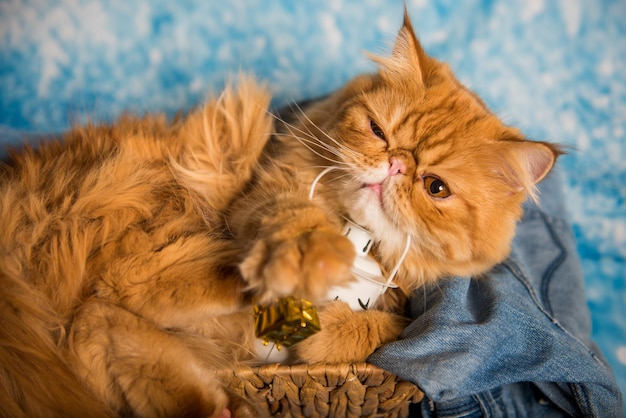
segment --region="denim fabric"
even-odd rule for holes
[[[481,278],[447,278],[430,287],[418,290],[411,299],[410,310],[414,321],[404,332],[401,340],[382,347],[370,357],[369,361],[419,385],[428,398],[414,412],[416,416],[442,417],[565,416],[620,417],[622,413],[622,397],[611,370],[603,356],[590,338],[590,317],[585,298],[582,273],[573,236],[567,222],[558,175],[552,175],[541,184],[541,207],[529,202],[525,204],[525,214],[519,225],[509,258]]]
[[[429,418],[434,417],[443,418],[462,417],[466,418],[483,417],[504,417],[508,416],[553,418],[562,417],[567,414],[548,399],[536,386],[528,382],[524,382],[502,386],[492,390],[437,404],[431,401],[427,401],[412,406],[409,416]]]

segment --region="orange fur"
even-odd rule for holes
[[[252,80],[242,79],[237,90],[230,89],[182,121],[169,124],[161,117],[123,117],[115,126],[85,126],[69,132],[62,143],[45,143],[36,150],[28,148],[17,154],[3,167],[0,242],[0,258],[2,329],[0,336],[0,411],[9,416],[107,416],[127,410],[141,416],[171,415],[220,416],[228,401],[222,389],[210,379],[207,368],[232,367],[236,361],[250,359],[252,323],[245,285],[237,269],[237,253],[219,214],[249,178],[273,126],[267,111],[270,96]]]
[[[406,18],[390,57],[373,57],[381,65],[377,73],[357,77],[332,95],[286,117],[275,136],[267,109],[270,98],[265,90],[247,77],[183,119],[169,122],[160,116],[122,117],[115,125],[77,127],[61,140],[16,152],[2,168],[0,217],[0,412],[4,416],[109,416],[128,412],[140,416],[220,416],[226,407],[248,409],[211,379],[209,371],[253,359],[251,297],[265,302],[288,293],[322,302],[329,287],[351,281],[352,244],[340,234],[343,217],[349,217],[373,231],[377,261],[388,271],[397,261],[407,233],[414,243],[396,279],[405,293],[445,275],[479,275],[506,257],[525,195],[535,196],[534,185],[548,173],[560,151],[551,144],[526,141],[518,131],[501,123],[476,96],[458,83],[447,66],[426,55]],[[323,330],[295,348],[295,357],[302,361],[362,361],[381,344],[397,338],[406,321],[397,315],[375,310],[353,313],[341,302],[330,302],[321,308]],[[308,199],[310,185],[319,172],[332,164],[340,168],[322,179],[313,200]]]

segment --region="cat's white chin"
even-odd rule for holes
[[[403,244],[405,240],[405,234],[401,232],[395,224],[390,221],[384,210],[381,195],[380,189],[366,185],[352,194],[347,192],[345,206],[352,221],[367,229],[372,233],[374,240],[386,246],[389,245],[394,246]]]

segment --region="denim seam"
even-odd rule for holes
[[[548,312],[549,312],[552,317],[554,314],[548,294],[551,279],[554,273],[564,262],[567,258],[567,253],[564,244],[559,238],[551,222],[552,218],[540,211],[540,215],[553,241],[560,251],[560,253],[547,268],[541,279],[541,297]]]
[[[558,328],[575,341],[584,347],[587,352],[593,359],[607,370],[611,370],[610,366],[607,364],[590,349],[585,343],[562,326],[559,321],[550,314],[541,304],[537,295],[532,286],[521,269],[519,267],[515,261],[509,258],[502,263],[504,264],[509,270],[524,286],[535,304],[540,311],[542,313]]]
[[[572,392],[581,411],[585,417],[596,417],[598,416],[593,409],[593,403],[589,401],[589,396],[582,384],[576,383],[571,383],[567,386],[569,386]]]
[[[484,418],[485,417],[490,417],[492,416],[490,408],[488,408],[488,402],[485,402],[482,394],[475,394],[477,395],[472,395],[472,399],[477,403],[480,410]]]
[[[534,210],[530,210],[524,213],[524,217],[528,220],[542,219],[552,239],[562,252],[550,265],[542,278],[541,300],[545,300],[547,309],[538,303],[538,299],[529,281],[523,272],[512,259],[508,259],[515,267],[515,271],[510,268],[509,269],[524,285],[531,294],[532,299],[538,306],[541,311],[558,327],[584,347],[596,362],[600,363],[606,370],[612,370],[610,366],[606,363],[598,356],[582,341],[561,325],[553,316],[553,312],[550,305],[549,298],[543,294],[544,290],[550,284],[543,281],[547,278],[550,279],[556,270],[567,258],[567,252],[563,243],[555,229],[556,227],[565,228],[570,235],[572,233],[567,220],[549,215],[542,210],[537,208]]]
[[[498,410],[497,402],[491,391],[475,395],[471,396],[477,402],[480,409],[484,417],[495,417]]]

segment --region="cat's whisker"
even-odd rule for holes
[[[305,131],[277,117],[277,119],[283,123],[292,135],[292,136],[296,138],[300,138],[299,134],[304,136],[311,140],[311,142],[315,142],[317,146],[324,147],[331,147],[330,145],[325,143],[318,138],[308,129]],[[339,156],[344,156],[342,155],[336,154]]]
[[[306,140],[308,143],[324,149],[334,154],[339,157],[344,157],[344,154],[337,148],[329,144],[319,141],[319,139],[311,135],[304,133],[304,138],[296,133],[294,133],[292,129],[288,127],[290,135],[287,135],[300,140]],[[283,132],[282,135],[286,135]]]
[[[326,143],[316,136],[298,114],[303,114],[308,122],[317,129],[333,143],[335,144],[338,152],[341,152],[341,158],[350,157],[354,160],[363,155],[346,146],[330,136],[315,124],[303,111],[295,102],[294,106],[290,105],[291,110],[292,110],[300,123],[306,131],[302,130],[294,125],[287,122],[276,116],[276,118],[280,121],[293,133],[292,129],[316,141],[321,145],[332,147],[331,145]],[[294,110],[293,106],[297,107],[298,113]]]
[[[314,149],[314,146],[323,149],[332,154],[340,158],[344,158],[344,154],[335,148],[321,141],[311,133],[302,130],[289,123],[279,116],[267,110],[265,112],[270,116],[284,125],[290,133],[276,131],[272,134],[294,138],[295,139],[316,155],[334,164],[342,165],[346,163],[343,161],[330,158],[318,150]],[[308,138],[304,138],[294,132],[294,130]]]
[[[281,135],[293,138],[297,140],[308,149],[320,157],[326,160],[335,164],[341,165],[345,165],[347,162],[335,159],[334,159],[322,154],[322,153],[314,148],[314,146],[322,149],[342,159],[343,155],[335,149],[324,144],[310,139],[304,138],[294,134],[288,135],[281,133]]]
[[[331,177],[329,178],[330,182],[335,181],[337,181],[343,179],[347,177],[350,177],[351,175],[350,173],[346,172],[346,173],[333,177]]]
[[[296,102],[295,105],[300,115],[304,116],[305,120],[314,127],[322,133],[325,137],[331,141],[342,150],[354,158],[362,156],[362,154],[341,143],[334,138],[318,126],[310,119],[299,105]],[[302,119],[297,113],[296,115],[299,121],[304,127],[308,124],[302,123]],[[317,137],[312,133],[307,126],[307,131],[313,136],[317,139]]]
[[[345,162],[331,158],[314,149],[313,147],[306,143],[303,139],[298,137],[294,135],[291,136],[296,139],[303,145],[312,152],[316,155],[334,164],[345,164]]]
[[[345,157],[350,157],[354,159],[360,155],[344,145],[335,140],[319,128],[316,128],[327,137],[335,144],[334,146],[323,141],[316,136],[314,134],[309,128],[305,126],[309,137],[322,144],[328,147],[331,147],[335,149],[339,152]]]
[[[293,137],[301,142],[305,141],[310,145],[323,149],[332,154],[333,154],[343,160],[345,160],[347,156],[345,152],[342,152],[342,150],[329,144],[325,143],[321,141],[317,138],[313,136],[302,137],[298,135],[293,134],[293,131],[291,137]],[[346,163],[345,161],[342,161],[342,165]]]
[[[320,144],[314,141],[303,138],[296,136],[294,136],[297,140],[306,142],[310,145],[312,146],[316,146],[334,155],[335,156],[340,158],[339,163],[343,165],[347,164],[345,163],[347,162],[343,161],[344,156],[340,151],[333,147],[326,144]]]

